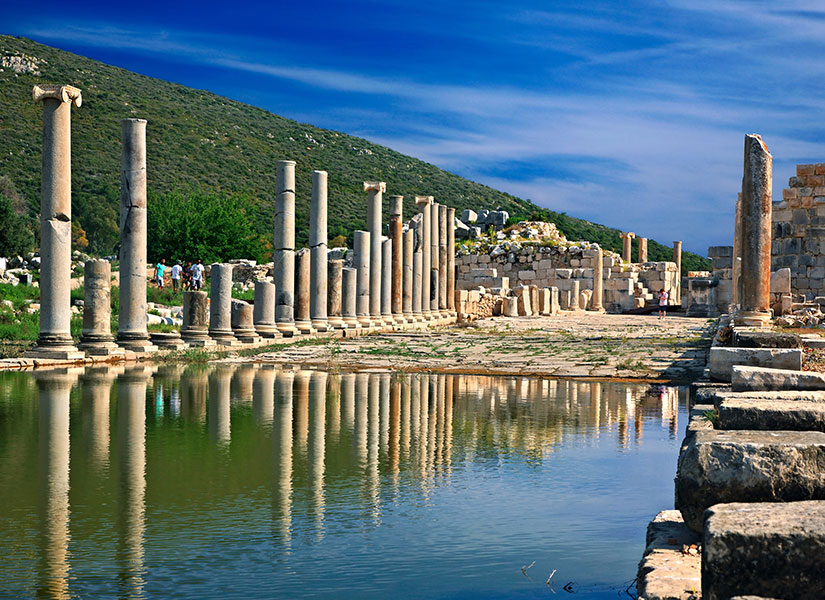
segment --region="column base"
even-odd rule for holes
[[[120,347],[130,351],[148,353],[156,352],[159,348],[151,343],[148,332],[119,332],[116,341]]]
[[[212,339],[207,336],[202,337],[198,337],[192,338],[186,337],[182,337],[182,341],[186,343],[189,347],[198,348],[209,349],[216,348],[217,344]]]
[[[346,331],[356,331],[360,329],[361,325],[356,317],[352,316],[353,317],[344,317],[343,322]]]
[[[126,351],[112,341],[108,342],[82,342],[78,345],[78,349],[83,351],[90,356],[118,356],[125,357]]]
[[[362,329],[367,329],[372,327],[372,321],[369,315],[358,315],[357,320]]]
[[[255,326],[255,330],[256,334],[263,338],[268,338],[268,339],[281,337],[279,332],[277,328],[274,324],[259,324]]]
[[[324,320],[312,320],[311,325],[317,332],[322,333],[330,331],[332,327],[328,321]]]
[[[295,321],[295,327],[300,335],[309,335],[315,333],[315,330],[312,325],[311,321]]]
[[[180,335],[173,332],[157,332],[155,333],[150,333],[150,339],[153,344],[162,349],[179,350],[187,348],[188,344],[184,342]]]
[[[766,327],[770,325],[771,320],[771,316],[769,312],[755,311],[741,311],[734,316],[734,324],[749,327]]]
[[[251,334],[247,335],[242,334],[240,335],[236,334],[237,341],[241,342],[243,344],[254,344],[258,343],[262,341],[261,337],[255,334]]]
[[[38,346],[27,351],[22,355],[26,358],[77,361],[85,359],[85,353],[73,346],[59,347],[43,347]]]
[[[340,330],[349,328],[347,324],[341,317],[333,317],[328,320],[328,325],[333,329]]]
[[[276,327],[281,336],[286,338],[293,337],[299,334],[299,333],[295,326],[294,322],[277,322]]]

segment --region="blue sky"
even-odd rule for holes
[[[38,2],[36,11],[21,2],[4,7],[0,29],[148,75],[204,89],[271,110],[283,116],[364,137],[544,206],[667,242],[681,238],[687,249],[704,254],[708,245],[731,244],[734,200],[741,184],[744,133],[760,133],[774,156],[774,200],[778,200],[797,162],[825,162],[825,8],[821,2],[744,2],[721,0],[542,2],[525,0],[416,2],[382,1],[92,3]]]

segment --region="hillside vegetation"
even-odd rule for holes
[[[312,169],[329,172],[329,235],[351,237],[351,231],[365,227],[367,202],[362,183],[367,180],[387,181],[388,193],[404,195],[405,215],[414,214],[414,195],[429,195],[457,209],[501,208],[522,219],[538,209],[532,203],[460,177],[419,160],[358,138],[287,119],[264,110],[203,91],[144,76],[22,38],[0,36],[0,58],[21,57],[24,68],[4,67],[0,75],[0,193],[33,219],[39,211],[40,167],[42,137],[41,107],[30,99],[34,83],[63,83],[82,88],[83,106],[72,111],[72,157],[73,217],[85,231],[91,253],[113,253],[119,240],[118,225],[120,174],[120,120],[125,117],[147,118],[148,178],[151,197],[193,192],[205,198],[212,194],[243,198],[253,213],[248,215],[263,240],[271,237],[275,183],[275,161],[283,158],[297,161],[297,244],[306,244]],[[620,250],[619,232],[575,218],[548,212],[568,239],[588,239],[604,243],[609,249]],[[683,263],[686,269],[707,268],[706,259],[686,253]],[[650,256],[657,259],[656,244],[651,244]],[[586,236],[598,231],[601,239]]]

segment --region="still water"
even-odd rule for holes
[[[623,597],[643,551],[646,522],[660,509],[672,507],[679,424],[685,422],[684,389],[619,383],[588,383],[512,377],[371,373],[336,373],[248,364],[211,366],[110,367],[0,374],[0,597],[27,598],[612,598]]]

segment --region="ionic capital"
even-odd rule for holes
[[[434,198],[433,196],[415,196],[415,203],[418,205],[429,205],[433,204]]]
[[[364,182],[364,191],[386,192],[386,182],[377,182],[373,181],[371,182]]]
[[[636,237],[636,234],[632,232],[623,232],[620,237],[623,239],[626,238],[631,239],[631,240]]]
[[[51,98],[59,100],[67,103],[72,102],[76,107],[80,107],[82,103],[82,95],[80,89],[70,85],[42,84],[38,84],[33,87],[32,96],[34,101],[39,101]]]

